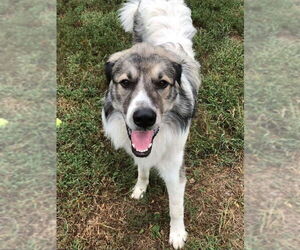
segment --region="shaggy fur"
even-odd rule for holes
[[[153,167],[157,168],[167,187],[169,197],[170,215],[170,243],[175,249],[183,247],[187,234],[184,224],[184,191],[186,182],[183,163],[184,149],[189,131],[191,120],[194,114],[198,89],[200,85],[199,72],[199,64],[195,61],[192,46],[192,39],[196,31],[192,24],[191,11],[182,0],[129,0],[120,11],[120,19],[125,31],[133,33],[133,38],[136,44],[130,49],[115,53],[109,59],[106,65],[106,73],[109,84],[109,89],[106,96],[102,113],[103,126],[106,134],[111,140],[116,148],[122,148],[133,157],[138,169],[138,179],[131,197],[137,199],[141,198],[146,190],[149,180],[149,170]],[[142,109],[150,109],[155,116],[155,123],[146,128],[139,127],[134,118],[136,111]],[[133,133],[147,133],[152,135],[152,140],[147,149],[139,151],[134,144]]]

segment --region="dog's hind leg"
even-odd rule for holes
[[[148,167],[143,166],[139,164],[138,167],[138,179],[136,184],[131,195],[131,198],[138,199],[142,198],[144,194],[146,191],[149,181],[149,176],[150,168]]]
[[[184,172],[183,174],[184,169],[182,169],[183,159],[183,151],[167,161],[165,161],[160,163],[158,169],[162,178],[163,178],[166,184],[169,198],[170,220],[170,230],[169,243],[176,249],[182,248],[187,238],[187,233],[185,229],[184,220],[184,195],[186,180]]]

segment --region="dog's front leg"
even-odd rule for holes
[[[175,249],[182,248],[187,238],[187,233],[185,229],[184,220],[184,195],[186,180],[183,169],[181,169],[183,162],[183,151],[182,153],[182,157],[175,159],[170,160],[172,161],[165,162],[164,166],[159,169],[160,173],[166,184],[169,198],[170,219],[170,231],[169,242]]]
[[[149,176],[150,168],[142,165],[140,164],[138,164],[138,179],[136,184],[131,195],[131,198],[138,199],[142,198],[144,194],[146,191],[149,181]]]

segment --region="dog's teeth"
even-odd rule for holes
[[[152,145],[152,143],[151,143],[148,148],[149,149]]]
[[[136,145],[132,144],[132,147],[135,148],[135,146]]]

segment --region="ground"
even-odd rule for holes
[[[123,150],[115,151],[103,134],[100,113],[102,107],[101,100],[107,87],[102,67],[109,55],[131,46],[131,36],[123,31],[117,19],[116,11],[123,1],[85,0],[87,1],[72,0],[66,1],[58,0],[58,11],[58,72],[57,117],[62,120],[62,124],[57,130],[58,167],[57,171],[58,249],[171,249],[168,243],[169,223],[167,193],[163,182],[155,172],[151,172],[149,188],[144,198],[138,201],[129,198],[137,176],[137,168]],[[193,22],[198,31],[194,39],[194,46],[198,60],[201,64],[202,87],[199,93],[197,115],[193,122],[190,135],[187,143],[185,159],[188,179],[185,198],[185,223],[189,234],[186,249],[243,249],[243,58],[243,2],[238,0],[190,0],[186,2],[192,10]]]

